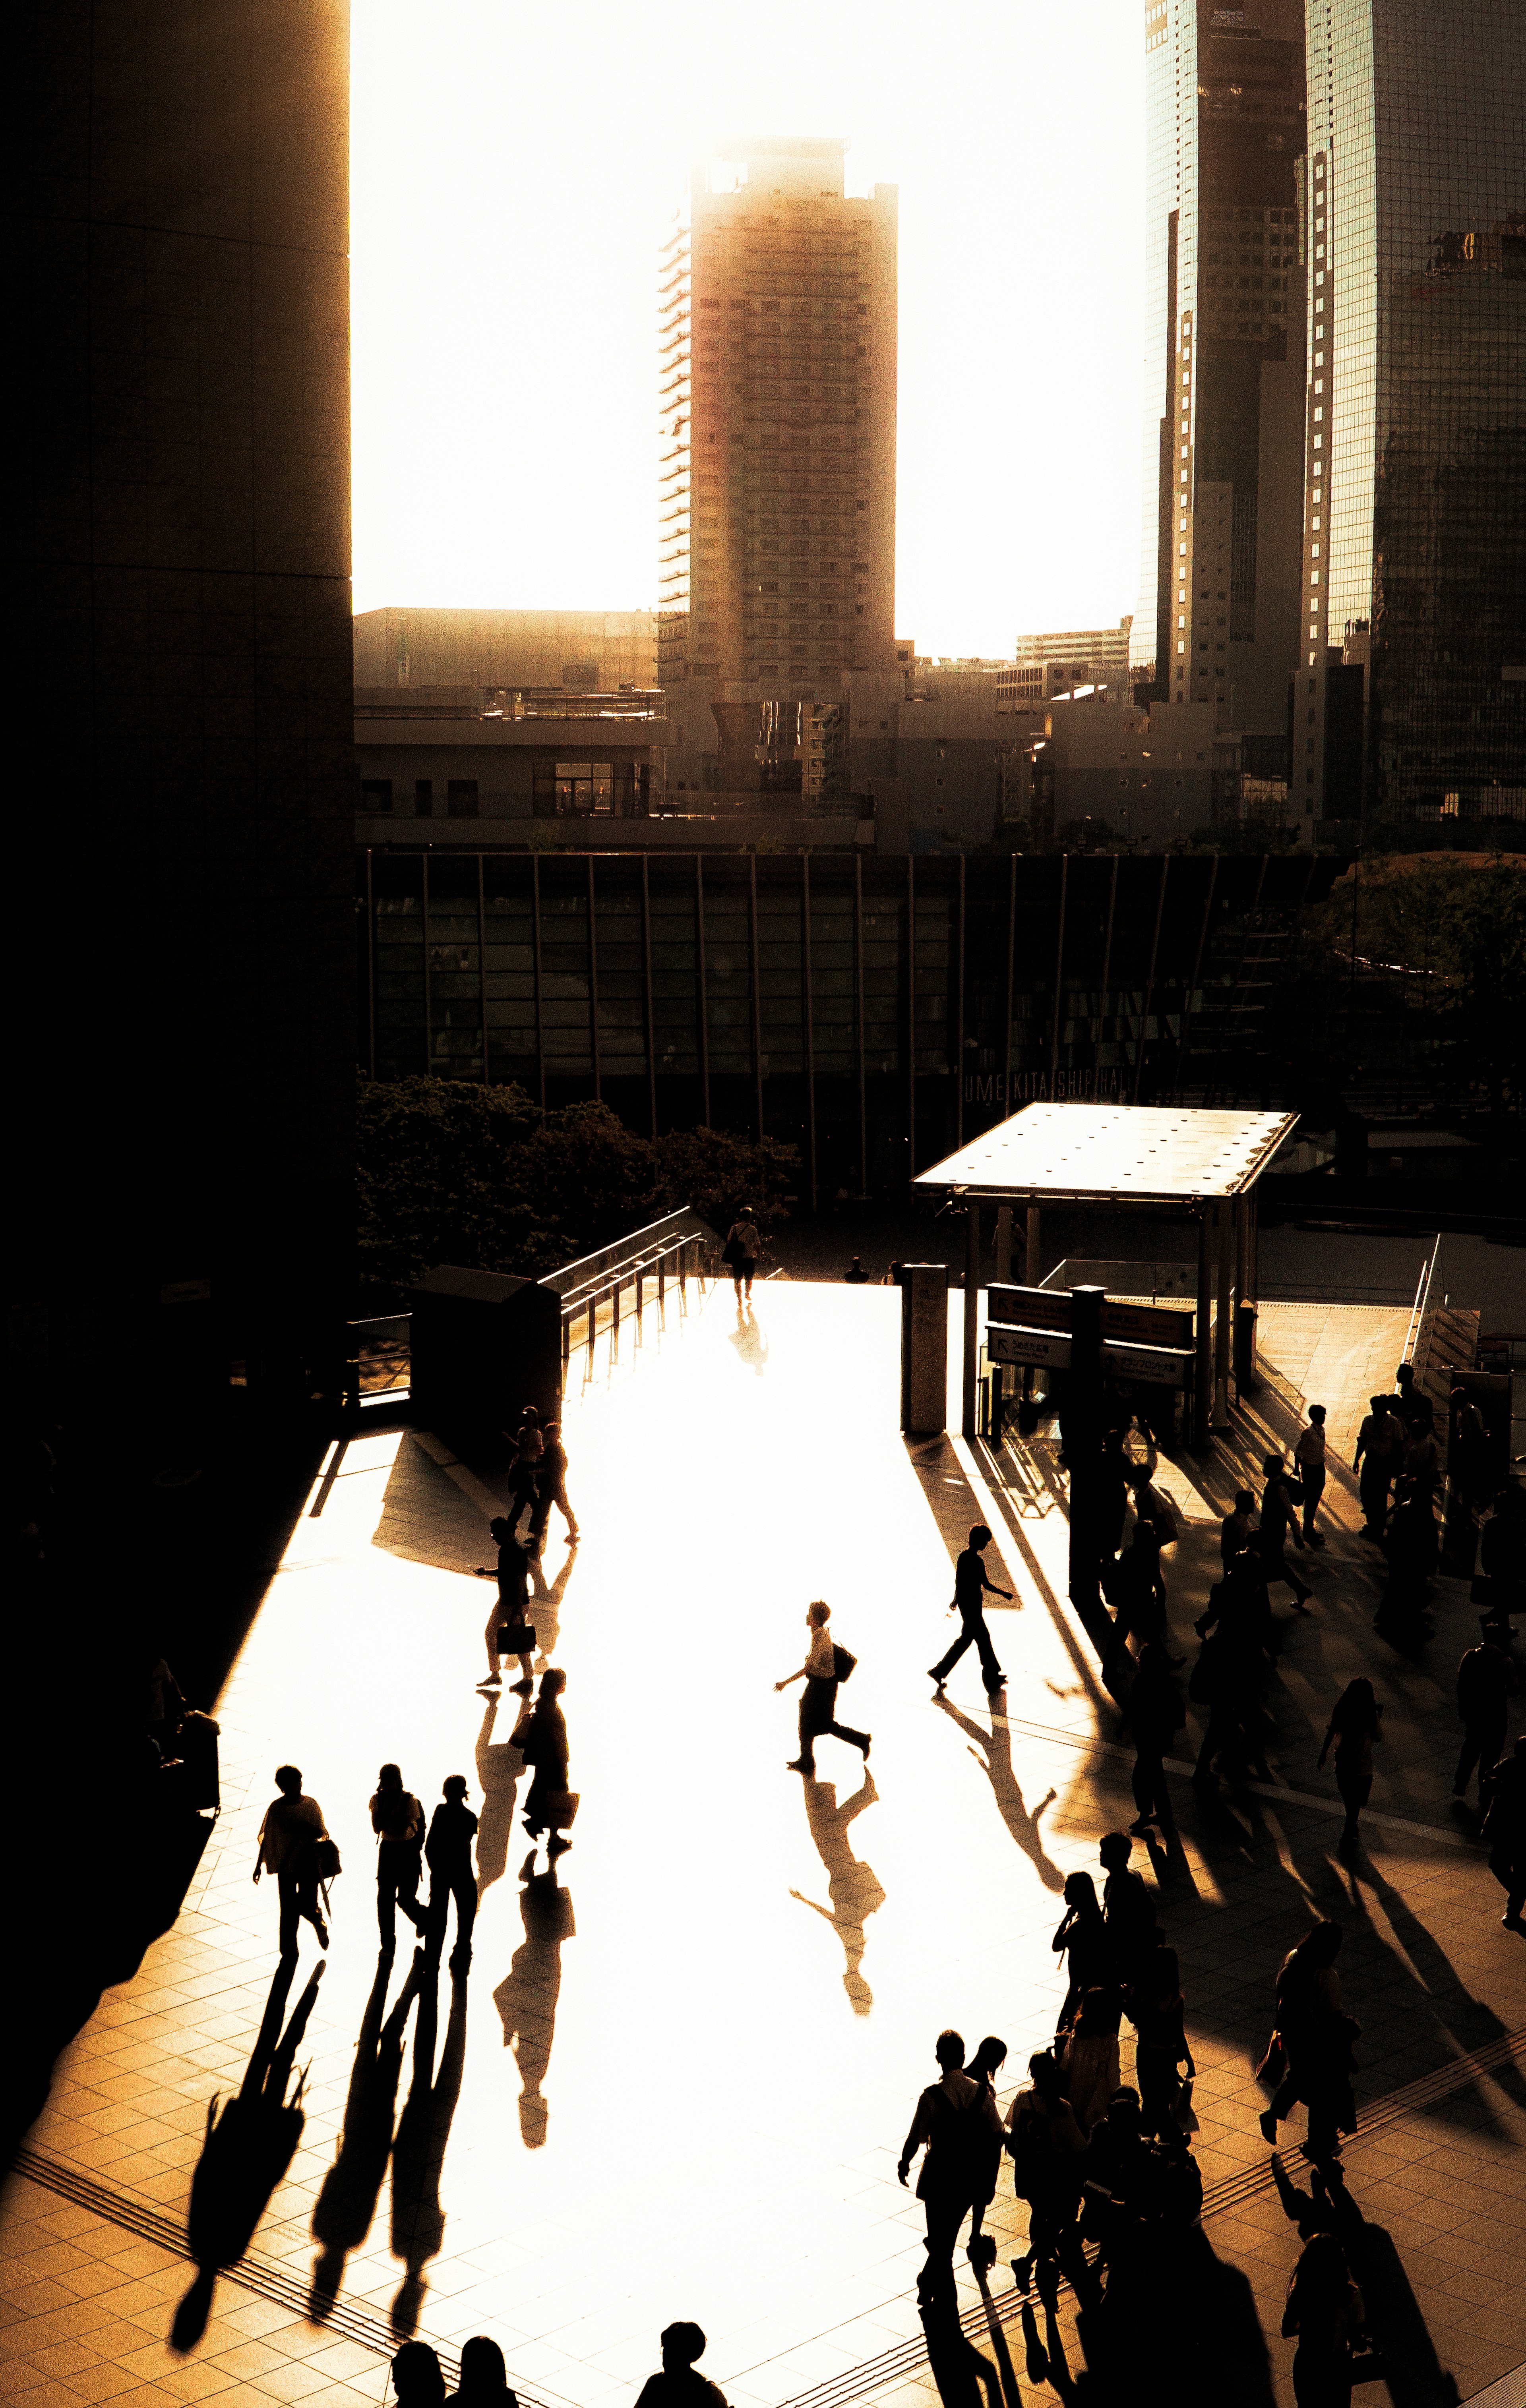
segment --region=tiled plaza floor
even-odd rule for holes
[[[564,1667],[579,1823],[556,1878],[525,1879],[513,1708],[481,1696],[487,1492],[435,1441],[381,1432],[353,1441],[310,1504],[222,1699],[224,1807],[181,1916],[62,2060],[31,2148],[114,2195],[120,2214],[17,2177],[5,2192],[0,2401],[380,2401],[384,2335],[414,2329],[450,2349],[479,2329],[499,2338],[523,2400],[588,2408],[634,2396],[671,2316],[697,2316],[712,2337],[704,2366],[739,2408],[770,2408],[823,2385],[841,2397],[929,2390],[913,2300],[922,2219],[894,2163],[940,2026],[1006,2037],[1012,2071],[1051,2031],[1059,1988],[1050,1944],[1063,1876],[1131,1813],[1116,1710],[1064,1591],[1065,1528],[1048,1451],[903,1445],[895,1427],[899,1299],[893,1292],[773,1283],[741,1327],[723,1290],[573,1383],[567,1423],[583,1547],[550,1546],[540,1641]],[[1288,1625],[1273,1693],[1272,1784],[1206,1802],[1176,1777],[1177,1835],[1155,1856],[1163,1920],[1183,1958],[1204,2181],[1232,2186],[1204,2224],[1201,2265],[1260,2372],[1245,2399],[1291,2401],[1280,2300],[1299,2243],[1266,2172],[1254,2081],[1277,1959],[1315,1911],[1342,1916],[1346,1995],[1363,2028],[1358,2097],[1377,2102],[1526,2027],[1526,1945],[1500,1929],[1501,1897],[1450,1789],[1455,1660],[1476,1628],[1462,1584],[1441,1583],[1437,1638],[1417,1670],[1381,1645],[1349,1480],[1335,1480],[1313,1617]],[[1526,2361],[1526,2081],[1499,2049],[1348,2146],[1369,2300],[1404,2371],[1400,2401],[1470,2400]],[[1178,1641],[1201,1608],[1235,1469],[1293,1425],[1301,1391],[1325,1399],[1344,1455],[1356,1401],[1396,1359],[1406,1314],[1282,1306],[1262,1315],[1269,1378],[1211,1464],[1165,1468],[1186,1526],[1168,1572]],[[378,1975],[367,1799],[385,1756],[431,1804],[456,1770],[482,1808],[482,1907],[468,1983],[420,1984],[406,1948]],[[346,1858],[323,1970],[308,1934],[290,1994],[273,2000],[275,1897],[250,1878],[274,1764],[301,1763]],[[166,2243],[190,2212],[211,2103],[243,2086],[256,2146],[238,2161],[250,2196],[272,2190],[248,2245],[256,2283],[204,2278]],[[921,1670],[945,1643],[951,1543],[977,1513],[992,1522],[1018,1601],[993,1614],[1010,1712],[993,1719],[968,1658],[937,1705]],[[820,1594],[861,1662],[842,1710],[875,1733],[871,1773],[828,1740],[813,1784],[786,1772],[795,1708],[771,1684],[801,1660],[804,1604]],[[1315,1765],[1330,1703],[1357,1669],[1373,1670],[1389,1711],[1364,1857],[1343,1867],[1332,1781]],[[1006,2189],[992,2220],[1006,2258],[1027,2227]],[[1029,2382],[1015,2325],[1013,2401],[1055,2398]],[[276,2068],[245,2084],[264,2017]]]

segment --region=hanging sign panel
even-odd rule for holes
[[[1072,1325],[1072,1300],[1068,1292],[1023,1286],[993,1285],[987,1290],[987,1320],[1029,1328],[1070,1331]]]
[[[1189,1312],[1117,1302],[1104,1299],[1100,1309],[1100,1325],[1103,1340],[1133,1340],[1146,1345],[1191,1349],[1193,1334],[1193,1315]]]
[[[1104,1374],[1178,1386],[1184,1384],[1190,1353],[1171,1349],[1104,1342],[1101,1352],[1101,1364]]]
[[[1072,1352],[1070,1336],[1057,1332],[990,1325],[986,1330],[986,1345],[988,1358],[992,1363],[1069,1369]]]

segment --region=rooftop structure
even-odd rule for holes
[[[512,609],[389,607],[358,613],[353,620],[355,684],[358,689],[439,687],[559,687],[584,692],[652,687],[655,682],[655,614],[650,610]]]
[[[1192,1207],[1245,1196],[1296,1125],[1298,1114],[1036,1102],[917,1177],[916,1183],[980,1200],[1054,1202],[1105,1202]]]

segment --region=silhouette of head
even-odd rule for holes
[[[1308,1409],[1308,1417],[1311,1422],[1322,1426],[1327,1418],[1327,1409],[1321,1404],[1313,1404]]]
[[[961,2036],[952,2028],[946,2028],[939,2034],[935,2045],[935,2057],[941,2068],[945,2072],[962,2068],[965,2060],[965,2044]]]
[[[383,1763],[380,1769],[378,1778],[379,1789],[382,1791],[396,1791],[402,1788],[402,1778],[399,1767],[395,1763]]]
[[[274,1776],[277,1788],[285,1796],[295,1797],[301,1793],[303,1776],[301,1770],[291,1765],[284,1765],[277,1769]]]
[[[1138,2133],[1140,2127],[1140,2104],[1137,2091],[1127,2086],[1122,2086],[1113,2094],[1105,2112],[1105,2120],[1111,2131],[1127,2138]]]
[[[456,2398],[463,2401],[487,2401],[509,2398],[505,2359],[499,2345],[488,2336],[474,2336],[463,2344],[461,2354],[461,2380]]]
[[[506,1543],[512,1534],[512,1526],[505,1517],[497,1516],[490,1520],[489,1526],[490,1533],[500,1545]]]
[[[980,2043],[967,2069],[977,2080],[995,2074],[1004,2063],[1007,2054],[1006,2042],[995,2036],[986,2036]]]
[[[554,1698],[560,1696],[565,1690],[567,1683],[567,1674],[560,1667],[551,1667],[541,1675],[540,1693],[542,1698]]]
[[[1337,2234],[1323,2231],[1313,2236],[1304,2246],[1288,2284],[1289,2297],[1297,2296],[1302,2316],[1320,2308],[1335,2308],[1345,2298],[1350,2278],[1345,2249]]]
[[[1340,1950],[1344,1937],[1343,1928],[1337,1923],[1325,1918],[1315,1926],[1304,1943],[1304,1950],[1310,1960],[1319,1966],[1332,1966]]]
[[[1099,1843],[1099,1856],[1102,1864],[1110,1872],[1127,1868],[1131,1852],[1131,1842],[1127,1834],[1116,1831],[1104,1835]]]
[[[446,2399],[445,2384],[437,2354],[431,2346],[419,2341],[410,2341],[404,2344],[392,2360],[392,2378],[399,2408],[438,2408]]]
[[[1396,1369],[1395,1377],[1396,1385],[1401,1389],[1407,1388],[1413,1382],[1415,1375],[1413,1364],[1404,1361]]]
[[[1234,1501],[1237,1511],[1244,1512],[1253,1510],[1255,1502],[1254,1492],[1244,1488],[1235,1492]]]
[[[1046,2103],[1052,2103],[1063,2094],[1059,2071],[1050,2051],[1046,2050],[1030,2056],[1029,2063],[1029,2075],[1035,2088]]]
[[[464,1775],[454,1774],[446,1778],[442,1787],[442,1797],[450,1802],[459,1802],[465,1799],[468,1785]]]
[[[1066,1903],[1073,1907],[1088,1907],[1099,1911],[1094,1884],[1091,1876],[1084,1871],[1074,1871],[1066,1876],[1063,1886],[1063,1894]]]
[[[992,1534],[989,1528],[982,1524],[972,1526],[969,1535],[969,1543],[971,1547],[980,1550],[990,1542]]]
[[[680,2372],[691,2366],[703,2353],[707,2344],[706,2335],[697,2323],[690,2321],[677,2321],[662,2330],[660,2341],[663,2366],[666,2372]]]
[[[823,1627],[828,1620],[831,1609],[826,1600],[818,1599],[813,1601],[808,1606],[807,1616],[808,1624],[816,1628]]]
[[[1263,1474],[1270,1478],[1280,1475],[1284,1469],[1284,1460],[1280,1455],[1268,1455],[1263,1459]]]
[[[1385,1409],[1388,1401],[1387,1398],[1381,1395],[1374,1395],[1369,1399],[1371,1411],[1375,1413],[1381,1413]]]

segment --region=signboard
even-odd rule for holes
[[[1072,1326],[1072,1302],[1069,1291],[1019,1286],[993,1285],[987,1291],[987,1320],[1031,1328],[1069,1332]]]
[[[1192,1347],[1193,1314],[1172,1310],[1104,1300],[1099,1310],[1102,1339],[1133,1340],[1148,1346]]]
[[[1179,1385],[1183,1384],[1190,1355],[1187,1351],[1104,1342],[1101,1351],[1102,1369],[1120,1377]]]
[[[993,1363],[1068,1369],[1071,1361],[1071,1340],[1068,1334],[1017,1327],[989,1326],[986,1340],[988,1358]]]

